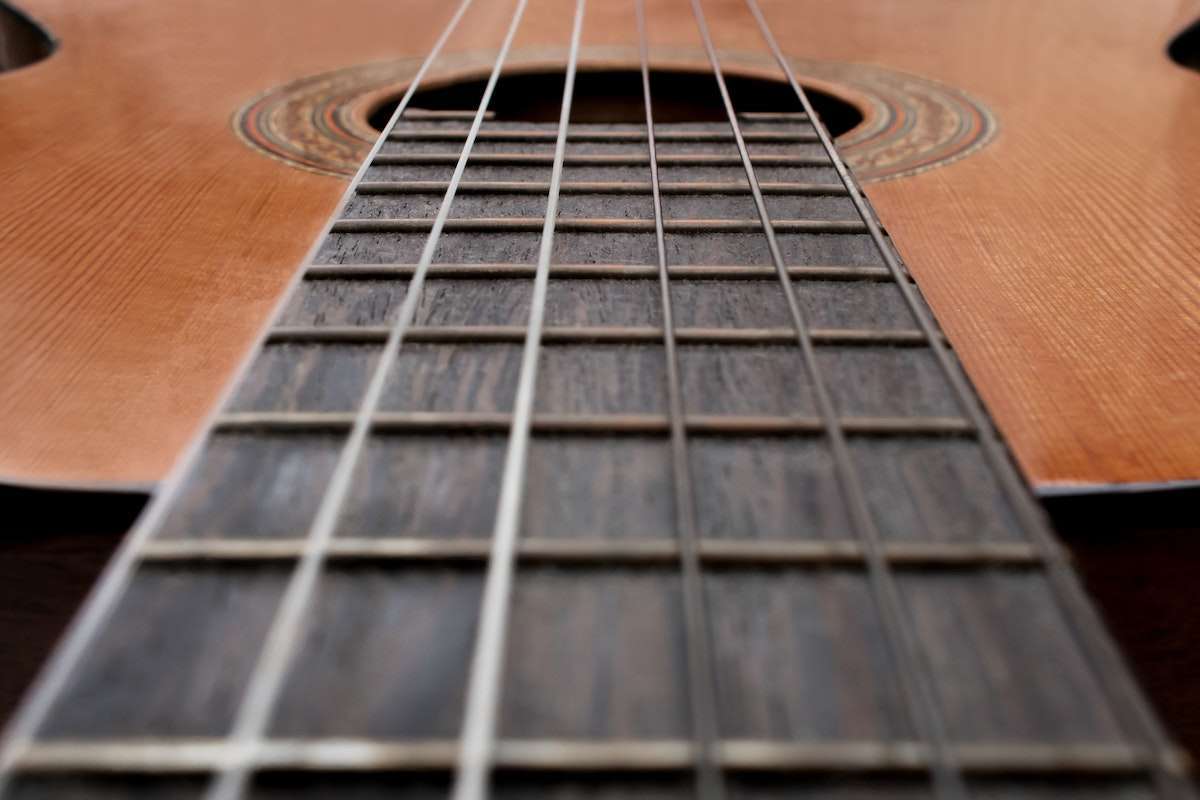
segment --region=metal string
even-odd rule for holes
[[[890,652],[914,721],[932,751],[931,769],[935,791],[940,798],[966,798],[966,792],[961,773],[948,748],[944,728],[927,671],[920,669],[921,656],[893,575],[884,555],[875,523],[866,504],[865,494],[853,465],[839,418],[818,366],[809,330],[788,273],[723,75],[719,60],[699,0],[692,0],[692,7],[742,161],[771,255],[779,277],[796,331],[797,339],[835,460],[839,482],[856,531],[863,544],[869,579],[888,639]]]
[[[1166,797],[1195,797],[1171,751],[1169,740],[1137,687],[1129,679],[1130,673],[1122,657],[1104,631],[1104,627],[1070,567],[1060,545],[1047,528],[1041,511],[1034,505],[1023,481],[1017,474],[986,413],[950,355],[933,320],[905,278],[904,271],[862,195],[861,190],[837,152],[770,29],[756,0],[745,1],[774,57],[811,121],[823,146],[909,308],[925,336],[961,407],[977,431],[984,454],[1045,563],[1048,580],[1063,610],[1069,629],[1085,652],[1094,674],[1114,705],[1123,709],[1125,718],[1131,718],[1154,753],[1153,768],[1156,784]]]
[[[698,547],[684,412],[667,263],[650,83],[648,47],[643,0],[635,0],[643,94],[645,109],[652,198],[654,206],[656,246],[663,318],[663,338],[665,349],[677,533],[682,572],[688,667],[688,691],[695,746],[697,795],[706,800],[718,800],[725,796],[722,776],[715,759],[718,734],[716,718],[716,687]]]
[[[156,531],[182,490],[186,478],[197,464],[209,438],[207,434],[195,439],[181,457],[131,532],[120,546],[65,635],[35,682],[26,700],[8,725],[0,753],[0,797],[4,794],[16,763],[31,742],[92,641],[107,621],[130,583],[142,549]],[[221,400],[210,413],[201,429],[211,433],[215,421],[248,371],[266,341],[272,325],[314,261],[321,245],[349,202],[390,132],[402,115],[432,65],[474,0],[462,0],[415,74],[411,83],[342,196],[337,206],[277,302],[266,325],[223,390]]]
[[[539,356],[558,203],[586,0],[577,0],[548,197],[524,347],[484,589],[461,732],[459,761],[452,796],[456,800],[482,800],[488,796],[503,671],[503,664],[525,480]]]
[[[302,556],[290,580],[253,673],[231,733],[232,759],[211,784],[206,800],[235,800],[241,796],[258,746],[301,635],[307,611],[315,594],[316,584],[345,501],[349,494],[353,473],[366,444],[371,425],[388,378],[421,297],[426,273],[433,257],[476,138],[527,2],[519,0],[509,27],[455,169],[395,322],[374,370],[354,422],[308,534]]]

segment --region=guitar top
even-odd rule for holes
[[[60,41],[48,59],[0,74],[0,173],[5,184],[0,257],[0,479],[16,483],[147,484],[160,480],[197,432],[346,186],[335,168],[306,168],[264,153],[235,115],[278,87],[305,81],[329,115],[307,116],[329,136],[299,139],[345,163],[356,164],[369,146],[366,118],[374,103],[398,92],[443,28],[445,3],[350,0],[330,6],[276,2],[177,4],[27,0],[23,8]],[[1200,77],[1168,61],[1164,46],[1198,12],[1168,1],[1096,4],[1080,2],[986,2],[948,9],[941,3],[771,3],[764,8],[787,55],[809,63],[813,84],[858,105],[873,136],[897,136],[926,153],[963,125],[989,128],[956,156],[865,185],[885,229],[909,267],[1026,475],[1039,489],[1200,479],[1200,284],[1196,264],[1200,233],[1193,189],[1200,175]],[[491,2],[465,22],[429,78],[485,77],[509,11]],[[637,38],[626,3],[592,7],[580,55],[581,69],[635,66]],[[713,37],[733,75],[780,77],[752,21],[736,3],[710,10]],[[562,68],[571,18],[561,4],[538,0],[513,44],[512,65]],[[655,2],[647,9],[652,57],[704,71],[703,50],[685,2]],[[370,79],[354,88],[357,105],[338,106],[342,83],[318,78],[405,60],[407,77]],[[882,95],[875,88],[856,64],[890,72]],[[842,136],[851,164],[866,131]],[[286,129],[292,107],[278,106],[274,123]],[[974,115],[929,117],[953,105]],[[943,106],[931,97],[965,97]]]

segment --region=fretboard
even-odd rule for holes
[[[739,114],[731,103],[727,122],[544,124],[488,118],[486,93],[477,112],[428,114],[406,109],[382,139],[212,424],[122,550],[8,734],[2,773],[10,797],[443,797],[531,797],[1136,798],[1189,796],[1180,761],[1117,655],[912,280],[802,99],[777,113]]]

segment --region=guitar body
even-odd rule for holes
[[[360,64],[423,56],[452,12],[443,3],[349,0],[332,5],[276,2],[176,4],[26,0],[24,9],[62,41],[52,58],[0,76],[0,256],[0,479],[18,484],[149,485],[165,475],[212,407],[345,188],[345,179],[269,158],[236,135],[233,115],[258,95],[287,82]],[[788,55],[823,62],[867,63],[941,82],[978,100],[998,124],[991,141],[952,164],[866,185],[866,191],[1029,479],[1040,488],[1174,482],[1200,479],[1200,295],[1200,214],[1193,200],[1200,170],[1200,77],[1168,61],[1164,46],[1198,11],[1185,3],[995,2],[772,3],[764,9]],[[571,16],[559,3],[535,0],[514,45],[516,57],[565,48]],[[637,43],[628,8],[607,2],[590,8],[583,55]],[[700,52],[686,4],[662,2],[647,9],[652,47]],[[710,14],[718,49],[763,54],[762,41],[740,3],[713,4]],[[467,21],[450,46],[452,52],[494,53],[510,9],[499,4]]]
[[[0,103],[11,101],[8,190],[4,468],[24,484],[146,485],[174,467],[122,543],[0,738],[0,797],[549,797],[1136,798],[1193,799],[1189,762],[1138,687],[1017,465],[1043,490],[1191,480],[1197,475],[1194,230],[1185,192],[1194,159],[1195,79],[1160,56],[1172,15],[1005,5],[902,8],[700,0],[644,3],[461,0],[460,4],[353,5],[325,13],[288,7],[33,9],[61,38],[55,55],[0,78]]]

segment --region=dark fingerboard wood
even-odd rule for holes
[[[1162,737],[1070,575],[1008,462],[990,452],[996,432],[955,389],[964,380],[905,272],[893,269],[805,114],[739,118],[790,285],[781,284],[730,126],[705,122],[656,125],[672,327],[665,328],[646,126],[579,124],[569,130],[538,362],[491,776],[494,797],[669,798],[694,796],[696,771],[712,767],[727,797],[917,798],[950,796],[941,775],[975,798],[1186,798],[1180,757]],[[396,123],[181,478],[136,541],[126,582],[45,701],[29,738],[9,745],[8,797],[202,797],[232,758],[248,759],[247,797],[446,797],[453,778],[529,317],[557,128],[512,120],[484,122],[394,363],[380,364],[467,135],[470,120],[416,117]],[[230,738],[266,641],[376,369],[387,375],[265,728],[249,750]],[[696,537],[709,685],[697,687],[687,616],[686,534]],[[695,697],[712,703],[714,742],[696,735]],[[689,534],[676,501],[681,479],[690,490]],[[674,441],[673,392],[681,399],[683,440]],[[816,364],[809,364],[796,336],[810,337]],[[787,294],[792,293],[807,327],[798,331]]]

